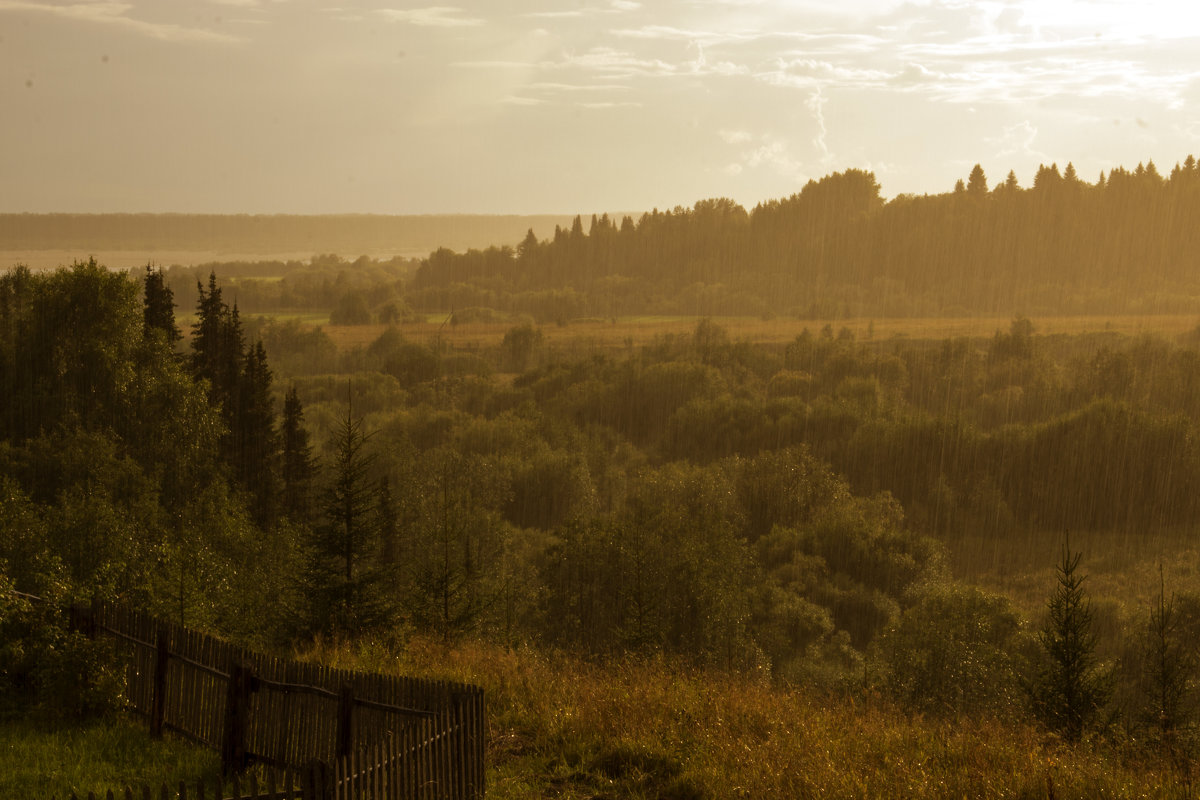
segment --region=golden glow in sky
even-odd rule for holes
[[[808,179],[850,167],[874,169],[886,195],[947,191],[979,161],[994,184],[1012,169],[1026,186],[1040,162],[1072,162],[1087,181],[1110,167],[1154,159],[1162,171],[1200,148],[1200,6],[1188,3],[1049,0],[930,2],[799,0],[547,0],[408,2],[265,0],[0,0],[0,186],[2,211],[425,212],[564,212],[661,208],[724,195],[747,205],[796,192]]]

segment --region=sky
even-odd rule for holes
[[[1093,182],[1102,170],[1153,160],[1164,173],[1190,153],[1200,154],[1200,3],[1155,1],[991,0],[984,2],[856,0],[340,0],[99,0],[0,0],[0,212],[421,213],[583,213],[666,209],[725,196],[747,206],[798,192],[808,180],[849,168],[873,170],[885,195],[947,192],[979,162],[993,185],[1013,170],[1026,187],[1040,163],[1074,164],[1081,177]]]

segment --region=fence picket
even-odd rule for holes
[[[333,796],[355,800],[434,797],[465,800],[484,796],[484,701],[480,688],[459,683],[355,672],[320,664],[297,662],[257,653],[113,602],[94,603],[90,627],[97,636],[110,636],[127,658],[125,695],[130,709],[146,718],[151,730],[169,729],[218,750],[225,740],[223,726],[231,711],[241,713],[241,750],[246,759],[284,768],[283,775],[269,769],[262,792],[255,776],[245,798],[240,783],[233,783],[231,800],[333,800]],[[145,785],[116,792],[127,800],[152,800],[154,789]],[[181,782],[176,792],[161,784],[157,793],[160,800],[186,800],[190,788]],[[230,708],[231,684],[242,681],[241,708]],[[226,790],[219,781],[210,787],[216,800],[222,800]],[[320,762],[329,766],[304,769],[301,781],[293,769]],[[194,797],[204,800],[208,787],[197,782]],[[246,670],[240,679],[237,664]]]

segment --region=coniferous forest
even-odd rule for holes
[[[847,169],[749,212],[725,199],[618,222],[602,216],[544,239],[459,253],[439,249],[418,263],[318,256],[307,264],[213,264],[121,271],[89,260],[44,273],[15,266],[0,278],[0,691],[5,708],[72,717],[121,705],[102,680],[66,691],[83,663],[104,673],[105,653],[46,622],[44,610],[11,591],[55,600],[115,599],[261,649],[479,680],[489,692],[490,792],[498,796],[645,797],[961,795],[990,780],[997,796],[1175,796],[1191,785],[1199,754],[1200,291],[1197,279],[1200,172],[1191,157],[1164,177],[1152,164],[1083,181],[1072,168],[1042,167],[1032,187],[990,182],[978,167],[950,193],[884,201],[871,173]],[[690,315],[689,331],[608,346],[551,347],[540,326],[635,315]],[[976,315],[1004,320],[988,337],[857,336],[838,319]],[[1039,315],[1196,314],[1197,328],[1182,335],[1040,331]],[[431,314],[503,324],[502,341],[467,346],[405,332],[409,321]],[[725,317],[814,320],[782,345],[739,340]],[[339,346],[322,325],[295,319],[296,310],[324,312],[332,326],[378,325],[368,343]]]

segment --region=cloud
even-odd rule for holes
[[[615,84],[592,84],[584,85],[548,82],[539,82],[528,85],[527,89],[546,92],[585,92],[608,91],[626,91],[631,88],[625,85]]]
[[[762,38],[764,34],[749,32],[722,32],[682,28],[663,25],[649,25],[638,28],[613,30],[613,34],[624,38],[654,41],[673,41],[700,42],[711,45],[735,42],[749,42]]]
[[[678,66],[657,58],[641,58],[629,52],[601,46],[592,48],[581,54],[568,53],[556,63],[558,67],[576,68],[598,72],[610,78],[619,79],[643,76],[659,77],[677,74],[681,70]]]
[[[131,3],[119,2],[83,2],[64,5],[54,5],[23,0],[0,0],[0,12],[9,11],[40,13],[79,22],[109,25],[133,33],[162,41],[179,42],[186,41],[228,44],[243,42],[242,38],[201,28],[191,28],[171,23],[151,22],[128,16],[133,7]]]
[[[510,97],[506,102],[522,105],[543,105],[551,102],[560,96],[576,96],[612,92],[628,92],[630,87],[618,84],[576,84],[540,81],[529,84],[521,88],[523,94]],[[577,101],[570,104],[575,107],[595,109],[626,107],[643,107],[643,103],[635,101],[596,100],[594,101]]]
[[[756,136],[749,131],[741,130],[720,130],[717,135],[729,145],[752,145],[742,149],[736,160],[725,165],[721,170],[724,174],[734,177],[742,175],[751,170],[764,170],[784,177],[791,181],[805,181],[808,176],[800,159],[794,156],[787,141],[771,135]]]
[[[987,143],[997,147],[994,157],[999,158],[1015,155],[1049,161],[1050,157],[1046,154],[1034,148],[1033,144],[1038,135],[1038,130],[1028,119],[1024,121],[1005,127],[1001,136],[987,139]]]
[[[640,108],[645,105],[639,102],[628,101],[624,102],[601,102],[575,103],[579,108],[595,109],[630,108]]]
[[[808,99],[805,105],[812,113],[817,126],[817,132],[813,139],[813,143],[821,154],[821,160],[824,165],[833,162],[833,156],[827,144],[827,130],[824,112],[825,105],[827,101],[819,87]]]
[[[451,62],[451,66],[463,68],[482,69],[506,69],[527,70],[536,68],[543,65],[535,62],[510,60],[475,60],[471,61],[457,61]]]
[[[483,25],[485,20],[477,17],[461,16],[465,13],[464,9],[456,7],[435,6],[418,9],[378,9],[376,12],[394,21],[425,27],[475,27]]]
[[[775,173],[793,180],[801,181],[807,178],[802,162],[791,154],[786,142],[776,139],[769,139],[760,146],[746,155],[743,162],[746,167],[752,168],[765,167]]]
[[[580,18],[608,14],[620,14],[640,10],[643,4],[632,0],[610,0],[606,6],[595,6],[566,10],[558,10],[530,12],[523,16],[533,18],[553,19],[560,18]]]
[[[573,18],[582,18],[587,12],[582,9],[574,9],[576,10],[531,12],[524,16],[531,18],[546,19]]]
[[[873,88],[885,85],[894,78],[896,74],[880,69],[838,65],[830,61],[804,57],[806,58],[777,58],[772,69],[759,72],[755,75],[759,80],[775,86],[808,89],[825,85],[834,85],[844,88]]]

